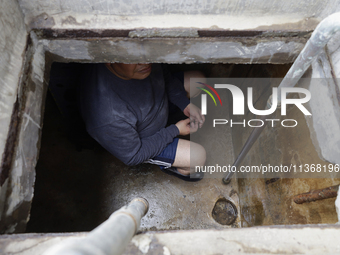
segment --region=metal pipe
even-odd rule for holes
[[[292,196],[293,201],[297,204],[302,204],[307,202],[311,202],[330,198],[337,197],[338,189],[339,189],[339,185],[335,185],[327,188],[317,190],[313,190],[309,192],[300,194],[293,197]]]
[[[254,128],[251,134],[244,145],[240,153],[236,159],[233,165],[234,167],[235,165],[237,169],[238,168],[253,145],[256,141],[259,136],[266,126],[267,125],[267,121],[264,121],[269,116],[262,116],[261,119],[262,120],[264,124],[264,125],[260,127]],[[233,175],[233,172],[228,172],[228,174],[222,179],[224,184],[229,184]]]
[[[147,200],[141,198],[137,198],[132,200],[128,206],[125,206],[112,214],[107,220],[92,231],[84,238],[75,239],[71,240],[67,240],[53,247],[45,252],[44,255],[115,255],[122,254],[128,244],[139,228],[141,219],[147,212],[149,206]]]
[[[323,49],[330,39],[336,32],[340,30],[340,12],[331,15],[326,18],[320,22],[312,34],[310,38],[301,52],[281,82],[278,91],[278,105],[280,105],[281,99],[281,88],[286,87],[291,87],[295,86],[298,81]],[[254,128],[254,129],[246,142],[236,160],[233,165],[238,168],[249,151],[262,132],[266,125],[261,126],[263,127]],[[222,179],[224,184],[229,184],[232,178],[233,172],[230,172]],[[270,96],[267,103],[267,109],[269,109],[272,101]],[[270,116],[266,116],[266,118],[270,118]]]

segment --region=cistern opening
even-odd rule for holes
[[[195,183],[188,183],[160,171],[157,166],[146,164],[127,166],[110,154],[88,135],[77,111],[75,87],[80,86],[79,78],[82,74],[82,67],[87,64],[69,63],[54,63],[50,72],[49,91],[46,98],[40,155],[36,170],[35,190],[30,219],[27,226],[27,232],[67,232],[90,231],[109,217],[112,212],[120,208],[136,197],[143,197],[148,200],[150,209],[141,222],[141,231],[150,231],[182,229],[236,228],[266,225],[336,223],[337,219],[333,198],[302,204],[294,203],[292,196],[314,189],[319,189],[338,184],[336,179],[270,179],[234,178],[229,185],[223,185],[221,179],[207,178]],[[294,108],[288,110],[288,115],[298,119],[300,125],[293,134],[280,127],[266,130],[247,157],[244,164],[255,165],[264,162],[279,164],[295,161],[300,164],[312,159],[322,163],[311,141],[305,118]],[[283,78],[291,65],[255,64],[166,64],[170,72],[181,72],[189,70],[199,70],[209,78],[246,78],[250,77],[269,78]],[[214,130],[208,125],[204,125],[201,132],[210,133],[219,137],[220,143],[207,149],[207,164],[213,163],[215,154],[223,152],[224,158],[229,164],[233,163],[243,144],[251,132],[251,128],[242,128],[238,126]],[[271,92],[271,87],[257,87],[254,100],[258,110],[265,104]],[[246,118],[253,118],[248,111]],[[232,105],[232,99],[228,104]]]

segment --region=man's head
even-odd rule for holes
[[[126,80],[135,79],[141,80],[146,78],[150,75],[151,71],[151,64],[133,64],[113,63],[107,63],[106,65],[109,69],[112,72],[117,76],[122,79]]]

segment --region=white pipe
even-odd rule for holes
[[[43,255],[115,255],[122,254],[128,244],[139,228],[141,219],[147,212],[149,206],[147,200],[141,198],[137,198],[132,200],[128,206],[125,206],[112,214],[108,220],[107,220],[92,231],[84,238],[69,240],[62,242],[43,253]]]
[[[294,87],[299,80],[312,63],[315,60],[334,34],[340,30],[340,11],[329,16],[321,21],[315,29],[310,38],[303,49],[300,53],[287,73],[281,83],[278,90],[278,102],[280,105],[281,99],[281,87]]]

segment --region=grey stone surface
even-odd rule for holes
[[[20,101],[20,123],[18,133],[18,140],[15,148],[12,152],[14,156],[9,179],[9,183],[6,196],[7,197],[5,211],[6,218],[2,219],[4,226],[2,230],[7,233],[18,232],[24,232],[28,221],[34,192],[35,170],[35,166],[39,155],[40,139],[40,135],[42,127],[43,98],[46,91],[46,87],[44,83],[45,79],[45,54],[42,48],[36,46],[34,41],[33,47],[28,50],[26,57],[32,60],[26,62],[25,72],[22,78],[22,82],[19,93]]]
[[[14,185],[21,185],[21,183],[16,183],[13,177],[19,173],[10,170],[11,162],[11,155],[7,159],[6,166],[4,166],[5,156],[5,148],[8,137],[10,124],[15,102],[16,102],[18,94],[18,87],[22,75],[27,34],[22,13],[17,1],[10,1],[0,0],[1,7],[0,12],[0,85],[0,154],[2,159],[0,191],[0,212],[1,224],[0,231],[4,232],[6,228],[10,233],[16,226],[8,226],[4,229],[3,225],[7,217],[11,217],[13,212],[16,208],[15,206],[9,209],[10,200],[16,200],[20,205],[22,194],[18,191],[13,192],[13,197],[9,197],[11,189]],[[13,141],[15,144],[15,136]],[[10,154],[13,152],[7,152]]]
[[[142,63],[146,62],[161,63],[245,63],[253,64],[264,63],[291,63],[302,49],[306,41],[306,38],[295,38],[289,41],[282,38],[269,38],[256,40],[249,38],[238,39],[222,38],[179,38],[155,38],[137,39],[133,38],[129,39],[117,38],[118,39],[86,40],[42,40],[45,49],[55,55],[58,60],[64,62],[76,61],[77,62],[107,62]]]
[[[61,1],[55,0],[46,2],[42,0],[21,0],[19,1],[25,15],[26,24],[44,27],[48,26],[70,28],[74,27],[99,28],[117,27],[121,29],[125,28],[180,27],[195,27],[212,29],[217,28],[234,30],[253,29],[263,26],[278,26],[283,25],[284,29],[296,23],[293,27],[303,30],[313,27],[316,27],[308,22],[314,19],[318,21],[339,10],[339,1],[323,1],[319,0],[297,1],[291,0],[283,2],[276,0],[277,1],[265,2],[260,0],[244,1],[239,0],[227,1],[220,1],[216,0],[208,1],[189,1],[183,2],[179,0],[172,1],[168,0],[160,1],[144,1],[132,0],[128,1],[118,0],[113,1],[103,0],[99,1],[91,0]]]
[[[125,1],[121,0],[110,1],[104,0],[100,1],[90,0],[76,0],[71,2],[65,1],[52,0],[48,2],[40,0],[31,1],[27,0],[19,0],[23,9],[33,13],[52,11],[59,12],[63,12],[72,11],[80,13],[92,13],[110,15],[162,15],[171,13],[174,14],[221,14],[234,15],[251,14],[252,16],[263,15],[270,13],[279,14],[283,15],[288,14],[303,15],[307,17],[325,15],[331,11],[330,9],[338,7],[338,1],[329,1],[323,2],[315,0],[311,0],[300,2],[290,0],[283,3],[279,1],[274,1],[266,3],[260,0],[247,1],[232,0],[234,1],[223,2],[216,0],[195,2],[191,1],[183,2],[179,0],[165,0],[158,2],[151,1],[151,0],[142,2],[134,0]]]
[[[107,168],[105,177],[106,181],[101,184],[106,187],[105,192],[102,197],[103,200],[102,207],[106,209],[106,213],[113,211],[125,204],[128,200],[137,196],[143,197],[147,199],[150,205],[150,209],[141,222],[141,231],[177,229],[196,229],[240,227],[240,218],[238,217],[235,223],[229,226],[225,226],[221,225],[214,220],[212,216],[212,211],[216,202],[220,198],[227,198],[239,208],[239,201],[237,191],[237,182],[235,181],[227,187],[223,185],[220,179],[205,178],[197,183],[191,183],[185,182],[173,176],[169,176],[161,172],[158,167],[146,167],[134,170],[116,166],[113,160]]]
[[[175,231],[158,233],[152,232],[136,235],[132,240],[123,254],[127,255],[130,254],[162,254],[166,255],[173,254],[200,254],[204,255],[223,254],[338,254],[340,251],[338,244],[338,238],[340,231],[339,226],[335,225],[300,225],[302,226],[278,227],[279,226],[218,230],[207,230]],[[2,254],[34,255],[39,255],[52,246],[65,240],[72,240],[84,238],[88,233],[82,233],[60,234],[46,234],[42,235],[32,234],[28,234],[5,236],[0,237],[0,250]]]
[[[322,223],[337,223],[337,216],[334,205],[335,198],[322,200],[317,202],[298,205],[293,201],[292,196],[313,190],[326,188],[339,183],[339,179],[335,175],[324,173],[319,174],[313,173],[298,177],[294,174],[289,176],[281,175],[274,178],[268,174],[263,175],[264,179],[247,172],[245,178],[238,178],[238,190],[241,212],[241,223],[243,227],[285,224],[283,225]],[[272,117],[278,119],[295,119],[299,124],[294,128],[284,128],[279,125],[272,128],[269,124],[264,130],[247,155],[241,165],[248,166],[270,165],[275,166],[314,164],[326,165],[330,164],[320,157],[313,145],[310,135],[310,131],[304,116],[298,108],[293,106],[288,108],[287,116],[281,116],[279,111]],[[272,66],[265,68],[258,66],[242,67],[239,72],[234,68],[237,76],[241,73],[247,73],[247,77],[283,77],[289,68],[289,64],[279,68]],[[254,128],[236,126],[231,129],[235,156],[236,158]],[[254,98],[256,109],[264,109],[267,101],[271,93],[270,89],[266,88],[265,83],[256,87]],[[231,116],[237,121],[259,118],[249,112],[244,116]],[[246,82],[239,87],[245,92],[250,84]],[[271,87],[279,83],[278,79],[272,79]],[[236,172],[236,177],[240,175]]]
[[[23,65],[23,56],[25,49],[27,33],[25,27],[22,14],[19,5],[14,1],[9,1],[1,0],[0,21],[0,67],[0,102],[1,100],[0,109],[0,125],[1,129],[0,136],[0,155],[2,155],[6,141],[12,112],[14,103],[16,99],[18,89],[18,85]]]

